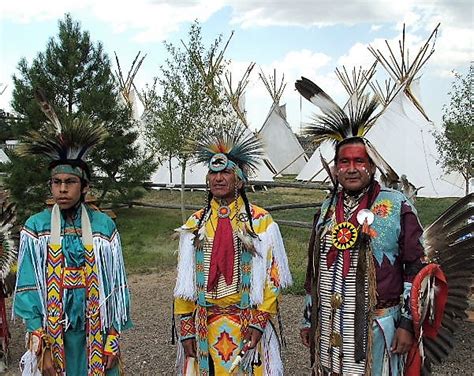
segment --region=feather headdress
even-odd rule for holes
[[[337,145],[351,138],[358,137],[365,144],[368,155],[380,171],[384,180],[390,184],[393,184],[399,181],[398,175],[382,157],[376,150],[373,145],[364,138],[365,135],[378,117],[379,113],[377,110],[379,103],[376,97],[369,97],[369,95],[360,93],[355,90],[352,94],[344,109],[337,105],[331,97],[327,94],[317,85],[309,79],[303,77],[295,82],[295,87],[302,96],[315,105],[321,110],[322,114],[314,117],[314,122],[308,125],[305,130],[305,134],[313,138],[314,142],[331,141]]]
[[[263,156],[263,145],[260,139],[252,133],[249,129],[242,125],[236,125],[229,129],[222,129],[210,135],[198,140],[191,142],[192,146],[195,151],[195,162],[208,164],[211,171],[220,171],[225,169],[238,167],[236,171],[241,179],[245,181],[257,170],[259,162]]]
[[[339,142],[350,137],[363,137],[367,132],[377,117],[376,112],[379,103],[375,96],[371,98],[366,94],[361,95],[354,94],[350,99],[344,109],[337,105],[328,94],[327,94],[317,85],[303,76],[302,79],[296,81],[295,86],[302,96],[318,107],[322,110],[323,115],[315,117],[314,122],[306,127],[305,132],[309,136],[314,137],[314,141],[317,142],[328,140]]]
[[[68,118],[61,123],[53,108],[48,102],[42,90],[37,90],[35,96],[43,112],[49,120],[40,131],[30,131],[24,139],[18,150],[19,156],[36,155],[41,155],[51,160],[49,168],[54,169],[58,166],[64,165],[73,167],[70,171],[66,170],[62,171],[72,173],[89,180],[89,170],[86,163],[86,158],[93,147],[102,142],[106,135],[106,129],[101,125],[94,124],[85,116],[73,118]]]

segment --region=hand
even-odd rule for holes
[[[185,355],[188,357],[196,357],[197,352],[196,351],[196,339],[194,338],[189,338],[182,341],[182,344],[184,348]]]
[[[309,348],[310,346],[310,328],[304,328],[300,329],[300,336],[302,343],[304,346]]]
[[[119,355],[117,354],[115,355],[111,354],[109,355],[105,355],[103,361],[105,365],[105,369],[108,370],[109,370],[115,367],[118,361],[118,359]]]
[[[393,340],[391,348],[391,352],[395,354],[404,354],[408,352],[411,348],[413,344],[414,340],[413,334],[409,331],[403,328],[397,328],[395,334],[394,340]]]
[[[41,368],[42,375],[49,376],[57,376],[58,374],[54,366],[51,350],[49,349],[45,349],[43,356],[42,370]]]
[[[248,350],[256,347],[263,333],[259,330],[251,327],[249,327],[243,341],[247,341],[244,347]]]

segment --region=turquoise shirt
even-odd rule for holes
[[[51,211],[47,209],[29,218],[21,232],[18,275],[14,306],[14,314],[24,319],[28,331],[32,331],[45,326],[46,294],[46,274],[45,269],[48,243],[51,230]],[[119,331],[131,326],[129,315],[129,295],[128,286],[122,286],[126,280],[119,236],[115,224],[110,217],[101,212],[88,209],[94,240],[94,247],[100,247],[101,262],[104,266],[102,273],[103,286],[107,302],[107,310],[111,318],[110,323]],[[78,215],[71,224],[61,218],[62,248],[65,267],[84,267],[84,249],[81,237],[81,211],[78,209]],[[63,298],[64,314],[67,319],[66,330],[79,331],[85,330],[85,321],[86,288],[76,288],[74,289],[65,289]],[[115,285],[121,288],[125,302],[125,311],[118,319],[114,311],[115,294],[119,291],[110,291],[110,284],[111,268],[120,268],[115,274],[122,281],[116,281]]]

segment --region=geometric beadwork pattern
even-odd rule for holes
[[[87,289],[86,292],[87,302],[86,306],[87,326],[87,339],[88,361],[88,376],[100,376],[105,374],[104,365],[102,361],[103,349],[103,343],[101,329],[99,297],[99,289],[98,270],[92,244],[84,244],[85,252],[86,282]]]
[[[86,284],[85,281],[85,275],[84,268],[78,268],[66,267],[63,271],[63,276],[62,287],[67,289],[84,288]]]
[[[220,357],[224,362],[228,362],[231,358],[234,352],[238,347],[238,346],[233,340],[231,336],[224,330],[217,339],[217,342],[213,346],[217,351],[217,352]]]
[[[55,365],[63,374],[65,370],[65,362],[62,319],[63,314],[62,299],[62,285],[61,281],[63,256],[60,244],[49,244],[47,258],[47,332],[51,340],[52,355]]]
[[[193,315],[188,315],[190,316],[181,316],[180,323],[180,339],[182,340],[195,337],[196,331],[196,329]]]
[[[259,330],[263,332],[268,322],[268,321],[270,314],[267,312],[261,311],[256,309],[252,311],[251,327],[252,326],[258,328]]]
[[[112,355],[116,356],[119,352],[119,336],[117,335],[109,334],[106,339],[106,341],[103,353],[107,355]]]
[[[332,243],[337,249],[341,250],[345,250],[351,248],[355,243],[357,239],[358,235],[357,230],[354,225],[350,222],[341,222],[334,227],[332,231]]]

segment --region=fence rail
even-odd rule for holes
[[[135,206],[144,207],[166,209],[181,209],[181,205],[177,204],[149,203],[137,201],[132,201],[127,204],[116,206],[110,209],[115,209],[123,207],[131,207]],[[305,203],[289,204],[275,205],[267,206],[266,208],[269,212],[273,212],[281,210],[295,209],[300,208],[317,208],[321,206],[321,203],[316,203]],[[304,228],[311,228],[313,225],[309,222],[286,220],[278,219],[278,224],[286,226]],[[183,207],[187,210],[192,210],[196,211],[202,208],[202,206],[194,205],[186,205]]]
[[[330,185],[325,183],[303,182],[293,182],[271,181],[249,181],[247,184],[250,188],[255,187],[267,187],[297,188],[308,189],[326,190],[330,189]],[[181,189],[181,183],[160,183],[144,182],[144,188],[154,188],[177,189]],[[185,184],[184,187],[186,189],[206,189],[206,184]]]

